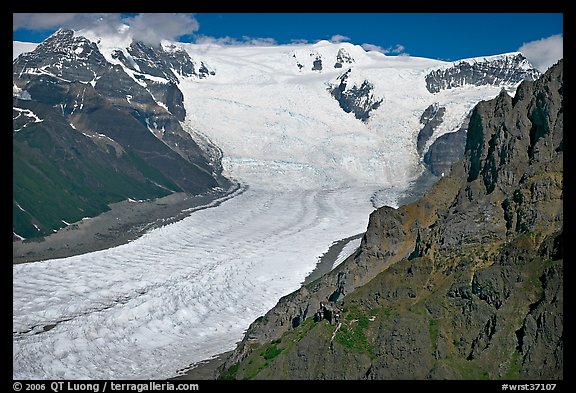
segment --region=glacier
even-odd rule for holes
[[[63,259],[16,265],[13,272],[14,317],[13,321],[14,379],[161,379],[176,375],[177,370],[233,348],[251,322],[274,306],[280,296],[295,290],[315,265],[316,257],[322,254],[331,240],[363,231],[372,206],[365,197],[373,190],[356,189],[262,192],[249,188],[241,194],[222,203],[219,207],[197,211],[184,220],[151,232],[132,242],[115,248]]]
[[[445,120],[429,143],[440,135],[457,129],[469,110],[479,101],[497,96],[501,86],[465,86],[432,94],[426,88],[424,77],[429,71],[448,64],[437,60],[368,52],[353,44],[321,41],[316,44],[261,47],[223,47],[215,45],[164,43],[185,49],[193,59],[202,59],[216,74],[203,79],[182,76],[180,83],[187,114],[183,127],[200,141],[209,140],[221,149],[224,175],[242,184],[242,192],[214,207],[197,211],[181,221],[151,231],[126,245],[87,254],[13,266],[13,379],[162,379],[177,376],[188,366],[233,349],[251,322],[274,306],[279,298],[297,289],[334,241],[364,232],[373,206],[372,196],[392,206],[423,169],[415,147],[421,113],[434,101],[446,107]],[[328,90],[348,68],[353,68],[346,83],[359,86],[367,79],[374,87],[373,95],[382,102],[365,123],[343,111]],[[111,56],[117,41],[98,40],[106,60],[118,64]],[[332,67],[343,47],[352,60],[340,68]],[[357,240],[347,245],[334,263],[339,265],[358,244]],[[323,60],[324,67],[319,70],[317,60]]]

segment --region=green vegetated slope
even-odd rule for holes
[[[28,108],[45,117],[42,122],[31,122],[14,134],[13,141],[13,226],[16,233],[26,238],[49,234],[54,230],[65,226],[62,220],[70,223],[109,210],[108,204],[129,198],[140,199],[155,198],[169,194],[171,190],[176,191],[180,188],[129,150],[123,148],[104,137],[96,135],[92,138],[73,129],[48,108],[30,101],[18,102],[19,107]]]
[[[561,60],[535,82],[522,82],[514,98],[503,92],[493,100],[478,104],[471,116],[464,158],[421,199],[398,209],[382,208],[373,213],[359,250],[335,270],[280,300],[275,308],[252,324],[243,340],[222,368],[221,378],[257,379],[563,379],[563,64]],[[332,301],[343,312],[339,323],[315,322],[311,318],[321,302]]]

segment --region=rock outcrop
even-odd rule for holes
[[[514,99],[504,92],[493,100],[479,103],[471,114],[464,157],[417,202],[397,208],[383,207],[372,213],[360,248],[335,270],[281,299],[275,307],[251,325],[244,338],[222,368],[221,378],[252,379],[563,379],[563,64],[561,60],[537,80],[521,82]],[[332,302],[343,313],[339,324],[310,319],[321,302]]]
[[[426,144],[433,134],[435,130],[442,122],[445,111],[445,107],[440,107],[438,103],[434,103],[427,107],[427,108],[423,113],[420,119],[420,122],[423,126],[420,130],[418,134],[417,143],[417,151],[419,155],[423,155]]]
[[[183,103],[183,93],[178,89],[179,77],[195,77],[203,79],[216,73],[207,69],[203,62],[197,67],[186,51],[173,46],[167,51],[161,47],[152,47],[141,42],[134,42],[125,50],[116,50],[112,53],[112,57],[118,60],[128,69],[133,70],[135,78],[143,82],[153,95],[154,99],[164,104],[168,109],[178,120],[183,121],[186,114]]]
[[[374,85],[365,79],[360,86],[354,85],[348,87],[348,79],[351,69],[350,69],[337,78],[338,84],[330,87],[329,90],[331,94],[338,102],[341,108],[347,113],[352,112],[356,118],[367,123],[371,111],[377,109],[383,101],[383,99],[377,99],[374,95]]]
[[[523,80],[534,80],[540,76],[540,72],[534,68],[521,53],[510,53],[491,57],[462,60],[454,63],[450,66],[431,71],[425,77],[426,84],[428,91],[434,94],[443,90],[460,88],[467,85],[472,86],[498,86],[504,91],[510,91]],[[467,130],[471,113],[465,118],[459,129],[442,135],[436,138],[432,144],[427,148],[428,142],[432,137],[437,127],[442,124],[445,108],[434,104],[424,111],[420,121],[423,126],[418,134],[417,145],[417,150],[427,168],[436,176],[440,176],[444,173],[448,173],[451,166],[463,157]]]
[[[335,64],[334,63],[334,68],[342,68],[344,64],[352,64],[354,63],[354,59],[352,57],[344,48],[340,48],[338,51]]]

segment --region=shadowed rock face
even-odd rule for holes
[[[385,206],[372,213],[360,249],[333,271],[281,299],[275,307],[251,325],[243,340],[221,369],[223,378],[309,379],[563,379],[563,64],[561,60],[537,80],[521,82],[514,99],[504,92],[493,100],[478,104],[471,115],[464,157],[417,202],[394,209]],[[332,300],[342,312],[341,325],[311,321],[310,316],[320,303]]]
[[[61,220],[71,222],[107,210],[107,204],[128,198],[146,199],[180,191],[196,194],[204,193],[219,185],[219,169],[179,123],[185,116],[181,93],[176,84],[177,80],[171,69],[186,73],[195,71],[184,51],[167,52],[133,43],[131,60],[123,58],[134,69],[149,71],[153,74],[140,74],[148,89],[131,78],[120,65],[108,63],[95,44],[67,30],[59,30],[31,52],[20,55],[13,63],[13,85],[22,92],[14,97],[14,145],[15,153],[14,168],[15,233],[27,238],[50,233],[64,225]],[[165,78],[167,82],[153,84],[148,75]],[[59,208],[41,210],[38,203]],[[157,103],[158,96],[168,109]],[[53,191],[41,193],[42,188]]]
[[[448,173],[452,165],[463,157],[465,148],[467,131],[471,113],[469,113],[459,130],[455,132],[445,134],[437,138],[430,146],[424,155],[424,163],[434,175],[441,176]]]
[[[540,74],[540,72],[532,68],[528,63],[525,57],[520,54],[512,56],[507,56],[497,59],[470,62],[466,61],[462,61],[449,68],[431,71],[425,78],[427,88],[430,93],[437,93],[442,90],[460,87],[466,85],[492,85],[513,86],[524,80],[535,80]]]
[[[13,74],[23,81],[37,78],[42,74],[52,74],[65,81],[90,82],[106,70],[112,67],[100,52],[96,44],[83,37],[74,37],[74,33],[70,30],[61,29],[36,47],[34,51],[22,54],[13,62]]]
[[[417,141],[417,150],[419,155],[423,155],[426,144],[433,134],[435,130],[443,121],[443,117],[445,112],[445,108],[440,106],[436,103],[429,106],[423,113],[420,119],[420,122],[423,126],[421,130],[419,131]]]
[[[318,58],[315,58],[317,59],[313,61],[313,64],[312,71],[321,71],[323,67],[322,66],[322,59]]]

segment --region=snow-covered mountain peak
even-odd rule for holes
[[[533,67],[525,57],[520,52],[513,52],[504,54],[484,57],[476,57],[445,64],[431,71],[426,77],[427,89],[432,93],[437,93],[442,90],[460,87],[467,85],[494,85],[512,90],[524,79],[535,80],[541,73]]]
[[[320,40],[315,43],[311,45],[312,47],[317,48],[324,47],[328,47],[334,45],[333,43],[327,40]]]
[[[13,63],[14,71],[26,81],[25,75],[46,75],[56,79],[61,79],[67,81],[77,81],[85,83],[94,83],[97,77],[108,65],[106,60],[99,50],[96,44],[85,37],[76,35],[74,31],[67,29],[59,29],[31,52],[22,53]]]
[[[331,70],[345,68],[350,65],[355,63],[367,65],[373,62],[375,57],[372,53],[368,53],[360,46],[349,43],[333,43],[326,41],[319,41],[318,43],[310,45],[302,45],[297,47],[292,51],[292,55],[295,60],[300,71],[321,71],[326,72]]]
[[[465,62],[469,64],[484,63],[491,63],[500,64],[513,65],[518,68],[529,70],[534,69],[526,57],[520,52],[508,52],[508,53],[486,56],[467,58],[455,61],[450,64],[455,65]]]
[[[43,53],[53,53],[58,56],[60,56],[62,60],[74,60],[77,58],[85,58],[93,47],[93,43],[84,37],[76,35],[73,30],[60,28],[40,44],[38,45],[37,49]]]
[[[98,44],[101,50],[124,48],[129,46],[133,39],[128,25],[121,25],[114,29],[107,30],[103,29],[94,30],[96,29],[86,28],[75,30],[75,35],[84,37],[89,40]]]
[[[438,136],[458,130],[474,103],[497,95],[502,87],[512,89],[522,80],[534,76],[535,71],[520,53],[471,58],[449,63],[436,60],[406,56],[386,56],[347,42],[337,43],[322,41],[312,44],[264,46],[224,46],[163,41],[157,48],[132,40],[127,29],[119,34],[103,35],[88,31],[60,30],[42,45],[47,48],[58,43],[63,48],[53,48],[78,66],[72,72],[88,72],[84,80],[93,81],[101,74],[92,63],[83,61],[85,56],[98,57],[99,63],[107,67],[116,66],[151,94],[153,99],[191,127],[205,133],[237,161],[225,158],[225,165],[234,169],[233,177],[258,160],[312,165],[314,172],[336,171],[341,176],[369,182],[369,174],[380,173],[384,179],[393,167],[406,180],[418,172],[420,158],[415,145],[421,124],[417,120],[432,103],[443,107],[443,119],[421,150],[425,152]],[[329,150],[336,147],[341,155],[359,149],[352,143],[344,148],[329,137],[334,133],[349,133],[362,134],[370,141],[368,150],[377,158],[361,165],[330,158],[335,153]],[[246,149],[242,142],[248,139],[239,128],[248,132],[254,145]],[[321,137],[312,140],[301,135],[310,135],[310,127]],[[280,134],[283,139],[281,144],[272,141]],[[324,168],[324,161],[332,163],[330,168]],[[400,157],[394,151],[405,151]]]

